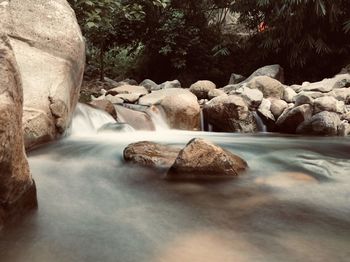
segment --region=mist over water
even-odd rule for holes
[[[314,138],[273,135],[269,134],[251,135],[220,133],[178,131],[165,129],[154,132],[95,132],[104,124],[115,121],[100,111],[90,109],[80,105],[73,121],[71,136],[32,152],[29,157],[32,174],[37,184],[39,209],[19,223],[0,233],[0,261],[34,261],[38,262],[79,261],[199,261],[348,261],[350,253],[350,138]],[[205,138],[243,157],[249,164],[249,171],[237,179],[213,182],[176,182],[163,180],[163,174],[123,163],[122,158],[123,149],[130,143],[143,140],[148,140],[182,146],[195,137]]]

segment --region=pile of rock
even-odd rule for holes
[[[147,141],[130,144],[124,151],[124,161],[146,167],[156,168],[160,170],[166,170],[166,178],[171,179],[200,179],[225,178],[236,177],[247,169],[248,165],[242,158],[210,142],[203,139],[193,139],[182,149]]]

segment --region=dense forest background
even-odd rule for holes
[[[174,79],[179,79],[185,86],[199,79],[206,79],[214,81],[219,85],[226,85],[232,72],[247,75],[260,66],[277,63],[284,67],[287,83],[299,83],[303,81],[314,81],[338,73],[342,67],[350,63],[350,0],[238,0],[234,1],[218,0],[69,0],[77,16],[87,43],[87,60],[86,77],[108,77],[118,80],[132,78],[140,81],[148,77],[157,82]]]

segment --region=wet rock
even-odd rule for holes
[[[297,95],[297,94],[292,88],[288,87],[287,86],[284,90],[283,99],[284,100],[288,103],[292,103],[295,102],[295,98]]]
[[[108,113],[115,119],[117,119],[117,113],[114,106],[110,101],[106,100],[94,100],[87,104],[97,109],[99,109]]]
[[[125,123],[108,123],[102,126],[102,127],[98,129],[98,132],[109,132],[107,131],[114,132],[118,132],[118,133],[122,132],[126,133],[130,132],[134,132],[136,130],[129,125]]]
[[[153,142],[143,141],[144,142],[139,142],[131,144],[124,149],[124,160],[129,163],[137,164],[141,166],[155,168],[170,168],[175,161],[181,149],[179,148],[158,144]]]
[[[232,73],[228,84],[229,85],[237,84],[242,82],[247,78],[243,76],[238,74]]]
[[[149,115],[143,112],[138,111],[127,108],[123,106],[118,105],[114,105],[118,116],[118,121],[123,123],[127,123],[128,124],[136,130],[141,130],[154,131],[155,127]]]
[[[243,159],[220,147],[215,145],[212,143],[203,139],[193,139],[187,144],[185,148],[180,151],[174,163],[167,174],[167,178],[172,179],[199,179],[222,178],[236,177],[237,176],[247,169],[248,165]]]
[[[257,131],[257,127],[255,119],[253,115],[249,110],[248,106],[244,99],[238,96],[234,95],[228,96],[220,96],[213,99],[203,107],[203,112],[208,123],[212,125],[215,131],[232,132],[237,132],[252,133]]]
[[[181,88],[181,84],[179,80],[174,80],[172,81],[167,81],[159,85],[159,88],[162,89],[177,88]]]
[[[312,106],[307,104],[306,104],[299,106],[285,110],[281,116],[278,119],[276,123],[277,127],[280,132],[289,133],[295,133],[298,126],[305,121],[311,119],[313,112]]]
[[[329,96],[323,96],[325,97],[321,97],[314,100],[314,112],[315,114],[323,111],[335,112],[340,113],[344,113],[345,111],[345,107],[344,102],[339,101],[334,98],[335,97]]]
[[[199,99],[208,99],[208,93],[211,91],[216,89],[216,85],[212,82],[207,80],[200,80],[202,81],[197,81],[197,82],[191,85],[189,90]]]
[[[66,1],[48,1],[44,0],[28,1],[18,1],[7,1],[8,5],[0,8],[0,32],[8,35],[15,54],[22,80],[23,86],[24,109],[23,116],[25,146],[29,148],[60,137],[69,125],[77,103],[85,65],[85,47],[82,35],[74,13]]]
[[[297,130],[297,133],[301,134],[316,135],[321,135],[334,136],[338,134],[338,127],[341,123],[340,119],[338,114],[331,112],[324,111],[315,115],[310,119],[306,121],[299,126]]]
[[[36,193],[35,185],[31,176],[24,148],[23,132],[22,128],[23,100],[23,93],[20,72],[17,66],[16,60],[8,38],[0,34],[0,146],[0,229],[8,221],[21,216],[24,212],[37,206]]]
[[[148,94],[148,92],[146,88],[142,86],[141,86],[123,85],[109,90],[106,94],[107,95],[109,94],[115,96],[119,94],[130,94],[144,95]]]
[[[212,89],[214,90],[210,90],[208,93],[208,96],[209,100],[210,100],[216,97],[221,96],[227,96],[227,95],[223,90],[217,89]]]
[[[146,88],[148,92],[155,91],[155,90],[159,90],[160,88],[155,82],[149,79],[147,79],[143,80],[140,84],[140,86],[142,86]]]
[[[274,79],[267,76],[259,76],[254,78],[246,85],[250,88],[255,89],[259,89],[263,94],[264,98],[272,97],[280,99],[282,99],[284,94],[284,86],[278,81]]]
[[[275,118],[276,119],[280,118],[279,117],[284,111],[288,106],[287,102],[283,101],[285,100],[277,99],[270,99],[271,105],[270,109],[272,113]]]
[[[170,128],[174,129],[189,130],[200,130],[200,107],[196,96],[187,90],[179,94],[171,95],[164,98],[160,104],[164,110],[168,124],[169,124]]]

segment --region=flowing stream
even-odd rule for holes
[[[59,141],[45,146],[29,154],[30,167],[38,189],[39,209],[26,217],[23,221],[4,230],[0,236],[0,262],[20,261],[51,262],[80,261],[89,262],[101,261],[105,262],[146,261],[154,262],[253,261],[271,262],[290,261],[349,261],[350,251],[350,140],[346,138],[317,138],[282,136],[268,134],[252,135],[225,133],[193,132],[159,129],[155,132],[121,132],[117,131],[97,132],[100,127],[115,121],[104,113],[79,105],[72,124],[71,135]],[[182,146],[195,137],[203,137],[245,158],[250,166],[249,171],[237,179],[213,182],[178,182],[163,180],[163,174],[123,163],[122,157],[123,149],[130,143],[142,140],[149,140]]]

